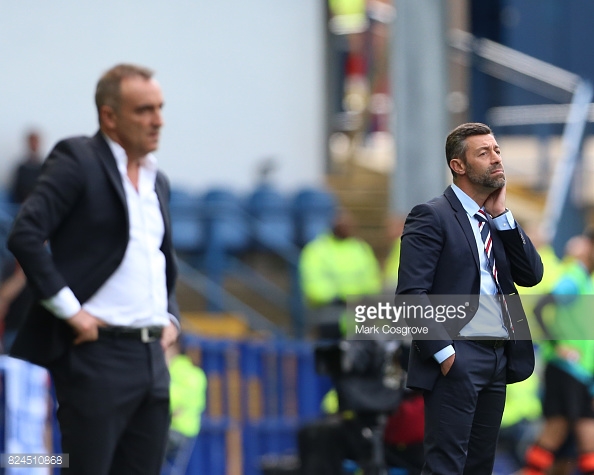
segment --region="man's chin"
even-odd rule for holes
[[[502,188],[506,185],[506,181],[505,177],[500,177],[496,179],[491,179],[485,180],[484,185],[484,186],[493,190],[501,189]]]
[[[147,145],[145,148],[147,154],[156,151],[158,148],[158,142],[154,142],[152,143]]]

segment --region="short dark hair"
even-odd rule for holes
[[[121,90],[120,86],[123,79],[131,77],[140,77],[148,80],[152,78],[154,72],[148,68],[131,64],[118,64],[107,71],[103,74],[97,84],[95,96],[95,101],[98,114],[103,105],[111,106],[115,111],[119,108],[121,96]]]
[[[458,175],[451,169],[450,164],[451,160],[455,158],[459,158],[465,161],[466,159],[465,155],[467,150],[467,144],[466,139],[471,136],[482,135],[493,135],[492,130],[487,125],[480,123],[465,123],[460,125],[450,132],[446,140],[445,151],[448,168],[449,168],[454,178]]]

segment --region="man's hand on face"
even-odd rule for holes
[[[492,192],[487,198],[484,203],[484,210],[488,213],[493,217],[501,216],[506,210],[505,202],[506,200],[506,187],[505,185],[501,188],[499,188]]]

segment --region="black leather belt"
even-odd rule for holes
[[[503,347],[510,340],[503,338],[489,338],[485,337],[484,339],[469,338],[459,337],[457,338],[464,341],[471,341],[477,344],[491,348],[495,349]]]
[[[146,343],[155,341],[161,338],[163,328],[155,326],[138,328],[115,326],[109,326],[107,327],[99,327],[99,336],[116,339],[127,339],[136,340]]]

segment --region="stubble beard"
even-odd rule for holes
[[[476,185],[494,190],[502,188],[505,186],[506,182],[505,174],[496,177],[491,175],[493,172],[501,168],[496,166],[494,167],[490,167],[482,174],[476,174],[473,168],[467,168],[467,175],[470,182]]]

